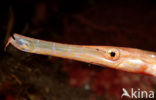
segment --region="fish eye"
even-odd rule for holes
[[[112,48],[114,49],[109,49],[107,55],[108,53],[108,59],[113,60],[117,60],[119,57],[120,56],[119,51],[118,49]]]
[[[112,51],[111,53],[110,51],[110,56],[113,57],[115,57],[116,53],[117,52]]]

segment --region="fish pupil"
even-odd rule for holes
[[[114,52],[112,52],[110,53],[111,57],[115,57],[116,53]]]

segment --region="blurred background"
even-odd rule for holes
[[[10,45],[4,53],[4,47],[9,36],[15,33],[21,34],[27,36],[44,40],[75,44],[96,45],[108,45],[128,47],[138,48],[152,51],[156,51],[156,4],[155,0],[83,0],[5,0],[4,2],[0,1],[0,100],[121,100],[122,88],[124,88],[130,91],[131,88],[145,90],[151,90],[155,91],[156,87],[156,79],[155,77],[125,72],[112,69],[80,62],[53,57],[34,54],[26,53],[18,50]],[[129,99],[125,97],[124,99]]]

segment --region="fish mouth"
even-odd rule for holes
[[[4,50],[5,52],[7,47],[8,47],[12,40],[15,40],[15,37],[13,35],[9,37],[7,42],[4,48]]]
[[[15,40],[15,38],[14,33],[12,36],[11,34],[12,39]]]

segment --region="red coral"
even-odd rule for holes
[[[9,95],[7,95],[5,100],[16,100],[13,96]]]
[[[4,95],[5,100],[15,100],[17,99],[13,97],[16,97],[12,95],[14,95],[15,92],[16,94],[16,87],[14,87],[15,83],[9,81],[5,81],[1,86],[0,84],[0,94],[3,98]],[[1,97],[0,99],[2,99]]]
[[[75,61],[74,65],[75,64],[73,67],[73,63],[70,63],[66,61],[65,60],[63,70],[67,72],[70,78],[69,83],[71,86],[79,86],[77,87],[82,86],[90,80],[90,76],[89,78],[91,70],[86,69],[82,68],[81,64],[80,63],[76,63]]]
[[[130,73],[116,70],[108,68],[106,68],[102,70],[98,71],[94,69],[95,70],[88,69],[79,62],[75,62],[65,61],[64,60],[63,69],[69,76],[69,84],[72,86],[82,87],[83,86],[87,83],[89,83],[89,85],[92,91],[97,94],[101,96],[105,95],[106,94],[114,97],[120,99],[120,97],[122,93],[122,88],[130,89],[133,88],[139,88],[143,90],[148,90],[146,91],[152,90],[151,84],[153,84],[155,83],[153,77],[143,75],[139,74]]]

